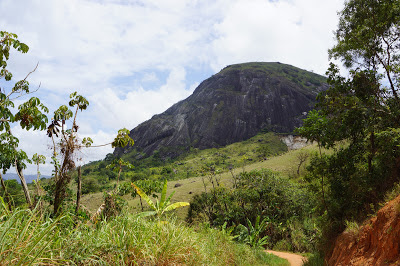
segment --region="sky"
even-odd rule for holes
[[[78,113],[79,137],[91,137],[96,145],[110,143],[121,128],[132,129],[156,114],[161,113],[175,103],[188,97],[201,82],[228,65],[247,62],[281,62],[324,75],[329,65],[328,50],[335,44],[334,33],[338,23],[338,13],[343,7],[345,0],[138,0],[0,0],[0,30],[17,34],[20,41],[26,43],[30,48],[27,54],[12,52],[7,67],[14,74],[11,82],[0,81],[0,88],[9,89],[16,81],[24,78],[39,63],[37,70],[28,77],[31,90],[39,89],[32,96],[38,97],[50,110],[48,117],[61,105],[68,104],[69,94],[75,91],[89,100],[90,104],[87,110]],[[51,141],[44,132],[22,130],[18,125],[14,125],[11,132],[20,138],[20,147],[31,157],[35,152],[47,156],[47,162],[39,171],[45,175],[51,175],[52,166],[49,162],[51,155]],[[78,164],[102,159],[114,150],[109,145],[104,147],[83,149],[77,154]],[[36,168],[29,164],[25,174],[36,174]],[[16,99],[17,105],[30,97]]]

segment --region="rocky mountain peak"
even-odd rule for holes
[[[290,133],[297,127],[301,125],[301,121],[314,106],[316,95],[327,88],[324,77],[289,65],[278,63],[265,63],[257,62],[232,65],[226,67],[216,74],[202,82],[188,98],[175,104],[163,113],[155,116],[133,129],[130,134],[135,142],[135,146],[122,149],[116,149],[113,154],[118,155],[135,150],[139,156],[152,155],[156,150],[162,157],[176,157],[191,147],[201,149],[222,146],[247,139],[255,135],[262,130],[280,133]]]

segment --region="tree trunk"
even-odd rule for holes
[[[8,193],[3,179],[1,173],[0,174],[0,178],[1,184],[5,193],[5,198],[8,204],[8,205],[10,212],[12,209],[11,200]]]
[[[16,159],[15,163],[16,161],[15,165],[16,171],[21,181],[21,185],[22,185],[25,197],[28,204],[29,208],[32,208],[32,203],[29,192],[27,184],[23,174],[23,170],[18,168],[18,164]]]
[[[79,166],[78,169],[78,175],[77,192],[76,209],[76,214],[78,214],[79,209],[80,205],[81,191],[81,166]]]
[[[143,206],[141,197],[139,197],[140,201],[141,208],[142,212],[144,211],[144,207]]]
[[[36,201],[36,198],[34,201],[36,206],[38,203],[39,205],[38,209],[41,214],[43,214],[44,207],[43,202],[42,196],[44,195],[43,190],[40,185],[39,180],[40,175],[39,170],[39,160],[37,163],[37,177],[36,184],[37,194],[37,198],[39,202]]]

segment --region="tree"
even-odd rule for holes
[[[25,162],[30,162],[25,152],[18,149],[19,139],[14,136],[11,131],[11,124],[18,123],[24,130],[45,130],[47,121],[46,113],[48,113],[48,109],[42,104],[38,98],[33,97],[18,106],[17,111],[14,111],[15,103],[16,99],[35,92],[29,89],[29,83],[26,78],[36,70],[37,66],[21,80],[16,82],[12,88],[8,90],[0,87],[0,167],[5,174],[11,166],[15,167],[17,173],[20,178],[26,200],[30,207],[32,204],[29,192],[22,170],[26,167]],[[10,56],[10,51],[12,48],[23,53],[27,53],[29,49],[27,45],[19,41],[16,34],[0,31],[0,79],[5,79],[8,83],[12,78],[12,74],[7,68],[7,62]]]
[[[399,101],[398,91],[400,64],[399,50],[400,44],[400,4],[398,1],[386,0],[351,0],[346,3],[344,9],[340,12],[339,25],[336,34],[337,43],[329,52],[330,57],[342,60],[347,68],[357,67],[367,69],[377,70],[381,66],[389,83],[391,92],[395,99]]]
[[[58,214],[60,212],[63,202],[67,195],[67,187],[71,180],[71,171],[75,169],[75,152],[82,148],[96,147],[108,145],[112,144],[112,147],[122,147],[135,144],[129,136],[129,131],[126,129],[119,130],[117,136],[113,142],[105,144],[94,146],[92,138],[83,138],[82,142],[79,142],[77,133],[79,128],[77,121],[77,115],[79,110],[81,111],[86,110],[89,105],[88,100],[75,92],[70,95],[69,107],[65,105],[60,106],[54,113],[54,117],[47,129],[47,135],[53,140],[53,154],[52,158],[54,166],[54,179],[55,183],[54,194],[54,214]],[[61,164],[58,159],[57,147],[61,155]],[[68,108],[70,107],[75,108],[74,112]],[[67,125],[67,121],[71,121],[69,127]],[[56,144],[56,138],[60,141]]]
[[[345,7],[340,13],[339,25],[336,34],[337,43],[329,52],[330,58],[341,60],[350,73],[348,77],[341,76],[338,67],[332,64],[327,72],[330,89],[318,95],[317,111],[311,112],[299,132],[308,139],[317,141],[322,147],[335,149],[332,154],[312,158],[307,179],[318,194],[322,194],[324,207],[329,220],[339,225],[337,229],[343,229],[345,219],[361,220],[371,211],[370,206],[380,201],[386,191],[392,187],[393,183],[400,180],[400,150],[399,146],[400,110],[399,90],[400,72],[400,2],[385,0],[350,0],[345,3]],[[346,145],[336,145],[343,141]],[[320,185],[314,186],[319,179]]]
[[[42,197],[44,193],[43,194],[43,190],[40,184],[40,180],[39,180],[41,175],[39,169],[39,165],[45,163],[46,157],[43,155],[39,155],[36,153],[35,153],[32,158],[32,160],[37,166],[37,180],[35,181],[34,182],[36,186],[36,190],[37,200],[40,201],[40,212],[43,208],[43,203],[41,200]]]
[[[117,159],[114,159],[110,164],[105,167],[108,169],[112,169],[113,171],[118,173],[117,180],[117,184],[116,188],[118,188],[120,176],[123,168],[124,166],[128,168],[128,169],[132,169],[133,167],[133,165],[126,161],[125,161],[121,158]]]
[[[54,119],[48,127],[47,130],[47,135],[52,138],[53,144],[53,155],[52,159],[55,168],[54,173],[55,188],[54,193],[54,214],[59,213],[61,207],[64,199],[66,196],[66,189],[71,179],[71,170],[75,169],[74,154],[75,150],[80,148],[84,145],[89,147],[93,141],[89,138],[82,141],[82,145],[78,143],[77,132],[79,128],[76,119],[79,110],[84,110],[88,107],[89,103],[86,98],[85,98],[75,92],[70,95],[69,107],[75,107],[75,111],[74,113],[65,105],[60,106],[54,113]],[[62,163],[60,164],[57,157],[55,138],[59,136],[59,133],[61,138],[58,144],[62,158]],[[71,128],[67,129],[66,126],[66,121],[70,120],[71,118],[72,120]],[[61,127],[61,132],[59,128],[59,127]]]

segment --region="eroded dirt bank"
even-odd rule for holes
[[[387,204],[378,212],[376,216],[364,222],[357,232],[344,232],[336,239],[333,251],[331,255],[327,257],[328,265],[396,265],[400,265],[399,244],[400,246],[400,196],[399,196]]]

